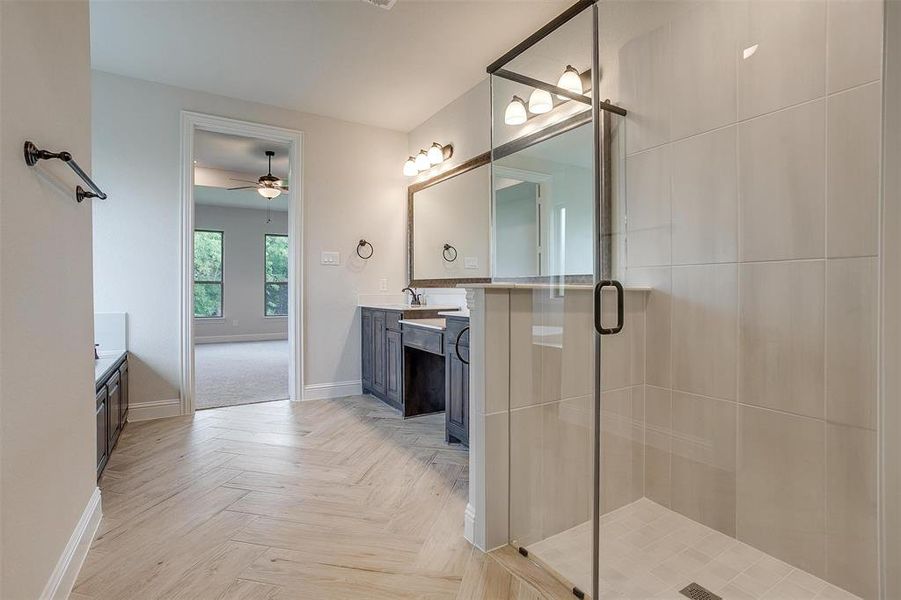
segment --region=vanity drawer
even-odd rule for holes
[[[394,312],[386,311],[386,329],[394,331],[402,331],[401,325],[399,322],[402,317],[403,319],[403,313],[399,312]]]
[[[443,355],[444,334],[439,331],[428,330],[417,327],[403,326],[403,346],[415,348],[438,355]]]

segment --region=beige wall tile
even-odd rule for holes
[[[877,569],[877,499],[876,476],[877,441],[875,431],[840,425],[828,424],[826,429],[827,453],[826,463],[827,467],[827,564],[826,578],[832,583],[865,598],[876,598],[878,592]]]
[[[737,147],[737,127],[732,126],[675,143],[671,146],[672,181],[672,264],[690,264],[724,262],[735,262],[737,258],[738,230]]]
[[[827,327],[826,399],[826,416],[829,421],[875,429],[877,425],[877,343],[878,264],[875,258],[839,259],[827,261]]]
[[[745,10],[743,26],[739,35],[738,61],[739,65],[739,118],[744,119],[780,109],[824,95],[825,91],[826,6],[825,0],[784,0],[777,2],[764,2],[753,0],[744,3]],[[758,49],[750,56],[743,59],[743,50],[756,45]]]
[[[542,539],[543,494],[542,487],[542,445],[544,437],[543,411],[539,405],[511,410],[509,417],[509,475],[510,497],[509,516],[511,539],[523,546]]]
[[[672,376],[674,389],[714,397],[734,400],[736,388],[737,320],[738,293],[737,264],[674,267],[672,271],[673,304],[672,309]]]
[[[739,438],[737,470],[737,503],[736,518],[738,539],[822,578],[825,572],[825,422],[817,420],[739,404]]]
[[[508,383],[511,378],[508,376],[510,363],[505,359],[510,354],[510,333],[508,316],[510,308],[510,293],[506,290],[485,290],[484,297],[485,316],[483,322],[486,328],[485,335],[485,372],[493,373],[491,377],[486,378],[485,401],[484,412],[488,414],[509,409],[510,389]]]
[[[674,391],[672,398],[672,497],[671,508],[694,520],[731,536],[735,536],[736,438],[737,406],[734,402],[719,400]]]
[[[742,403],[771,408],[824,419],[825,272],[825,261],[790,262],[741,264],[740,373],[739,399]]]
[[[559,398],[566,399],[592,395],[594,387],[595,344],[593,322],[593,294],[586,290],[567,290],[560,301],[562,313],[563,341]]]
[[[669,387],[671,383],[671,307],[672,303],[671,290],[671,268],[667,267],[639,268],[629,269],[627,279],[630,283],[648,285],[653,289],[647,294],[645,314],[645,326],[646,330],[645,343],[645,382],[660,387]]]
[[[486,525],[485,540],[487,548],[493,548],[509,542],[508,518],[510,506],[509,498],[511,465],[508,459],[510,451],[509,421],[507,413],[495,413],[485,416],[485,520]]]
[[[878,250],[878,213],[880,158],[881,84],[875,83],[829,97],[827,107],[828,118],[827,133],[827,251],[829,256],[854,256],[875,255]],[[838,4],[866,5],[868,1],[861,0],[854,2],[844,0]]]
[[[634,325],[636,320],[626,306],[626,312],[623,329],[619,334],[603,336],[601,340],[601,390],[613,390],[632,386],[633,375],[632,371],[633,367],[632,348],[636,332]],[[616,293],[612,291],[604,291],[602,297],[602,320],[606,327],[615,325],[617,318],[617,300]],[[593,327],[588,330],[593,332]]]
[[[626,150],[629,154],[653,147],[669,141],[670,129],[670,111],[669,102],[672,72],[670,34],[669,24],[628,41],[619,51],[620,92],[623,106],[629,106],[629,125],[626,129]]]
[[[672,437],[672,419],[671,390],[657,387],[645,386],[645,459],[644,482],[645,496],[664,506],[671,506],[670,479]]]
[[[672,77],[670,104],[673,117],[671,124],[671,136],[674,140],[736,122],[736,90],[737,68],[735,57],[737,45],[737,21],[740,4],[733,2],[706,2],[673,20],[671,30],[673,71],[677,76]]]
[[[602,395],[601,434],[601,470],[602,474],[601,489],[601,512],[605,513],[627,504],[643,496],[643,392],[641,387],[606,392]]]
[[[626,170],[628,197],[628,242],[627,250],[629,266],[650,266],[671,264],[671,219],[669,151],[665,146],[626,158]]]
[[[534,336],[535,327],[542,326],[543,316],[540,310],[533,310],[533,293],[527,290],[512,290],[509,295],[509,366],[511,370],[509,408],[517,408],[541,403],[541,373],[542,357],[541,348]]]
[[[827,41],[828,45],[827,74],[829,93],[878,79],[881,75],[883,11],[883,2],[879,0],[827,0]]]
[[[748,261],[823,257],[825,247],[825,100],[814,102],[746,122],[739,126],[740,239],[741,259]],[[796,3],[762,2],[756,4],[778,6]]]

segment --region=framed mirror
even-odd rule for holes
[[[486,283],[491,281],[491,178],[490,153],[484,153],[454,168],[427,180],[413,184],[408,189],[408,261],[410,286],[415,287],[453,287],[461,283]]]

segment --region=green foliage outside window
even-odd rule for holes
[[[287,316],[288,312],[288,237],[284,235],[266,234],[265,239],[265,279],[264,286],[265,316]]]
[[[194,231],[194,316],[199,318],[222,317],[223,232],[219,231]]]

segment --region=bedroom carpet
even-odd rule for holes
[[[288,399],[288,344],[287,340],[274,341],[195,344],[195,404],[197,409],[203,409]]]

